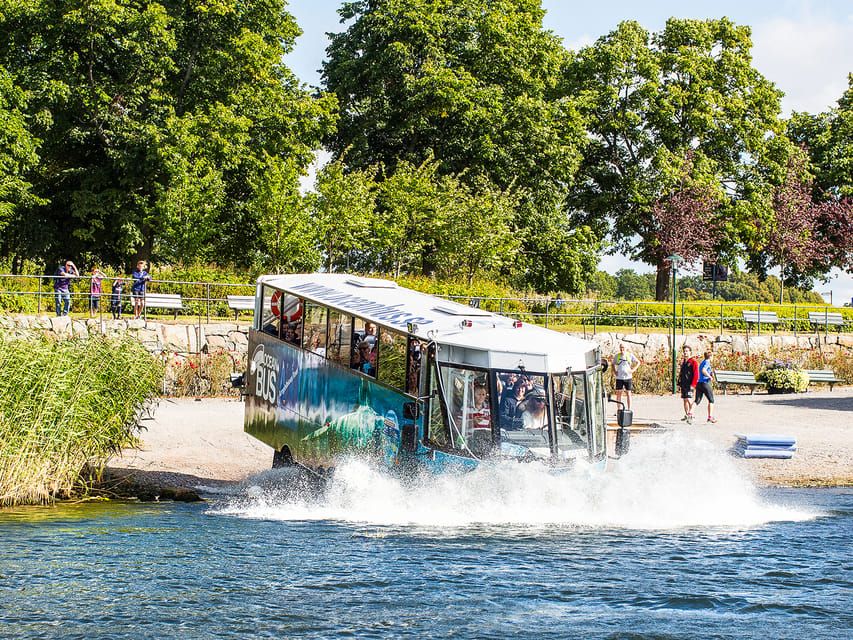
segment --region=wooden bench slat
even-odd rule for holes
[[[724,396],[727,392],[727,386],[730,384],[734,385],[749,386],[752,395],[756,387],[761,387],[766,386],[764,382],[756,381],[754,373],[747,371],[718,370],[714,372],[716,382],[722,387]]]
[[[844,380],[836,377],[833,371],[828,369],[823,369],[821,370],[806,370],[806,372],[809,377],[809,384],[813,383],[826,383],[830,385],[831,392],[835,383],[843,383]]]
[[[178,311],[183,309],[182,299],[180,294],[169,294],[145,293],[145,304],[146,308],[168,309],[173,311],[176,318]]]
[[[778,315],[776,312],[764,311],[742,311],[743,320],[750,323],[775,324],[779,323]]]
[[[829,325],[840,326],[846,324],[842,314],[838,312],[808,312],[809,323],[817,325]]]

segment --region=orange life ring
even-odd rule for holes
[[[282,296],[281,292],[277,291],[273,293],[270,302],[270,307],[274,316],[279,317],[284,313],[284,319],[288,322],[295,322],[301,318],[303,309],[301,300],[292,296],[285,297],[284,302],[284,308],[282,305]]]

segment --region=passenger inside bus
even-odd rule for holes
[[[531,380],[526,376],[517,376],[514,380],[511,387],[506,387],[502,397],[499,409],[500,426],[504,429],[518,429],[522,428],[522,422],[516,418],[521,417],[517,410],[518,405],[522,402],[526,395],[534,386]]]
[[[469,426],[471,430],[485,429],[491,430],[490,415],[490,411],[486,387],[482,385],[478,385],[474,387],[473,396],[473,404],[468,408]]]
[[[375,353],[367,341],[363,340],[358,343],[357,348],[353,350],[352,355],[351,368],[356,369],[372,377],[376,377],[376,358]]]

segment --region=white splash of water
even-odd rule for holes
[[[657,529],[724,526],[747,527],[774,521],[810,520],[819,514],[767,502],[726,452],[690,433],[672,432],[660,436],[633,438],[631,453],[604,470],[580,463],[571,471],[556,473],[541,465],[512,463],[485,464],[470,473],[427,476],[407,482],[355,460],[338,466],[332,479],[324,488],[303,478],[298,484],[295,470],[267,472],[249,482],[243,498],[233,500],[216,512],[254,518],[278,520],[332,520],[386,526],[462,527],[477,525],[517,525],[537,527],[564,526],[602,528]]]

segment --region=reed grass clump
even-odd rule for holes
[[[137,441],[139,416],[147,401],[154,397],[162,377],[162,364],[145,351],[138,341],[125,337],[92,337],[86,340],[53,340],[34,334],[22,339],[0,334],[0,444],[0,505],[43,504],[70,495],[85,469],[102,469],[109,457]]]

